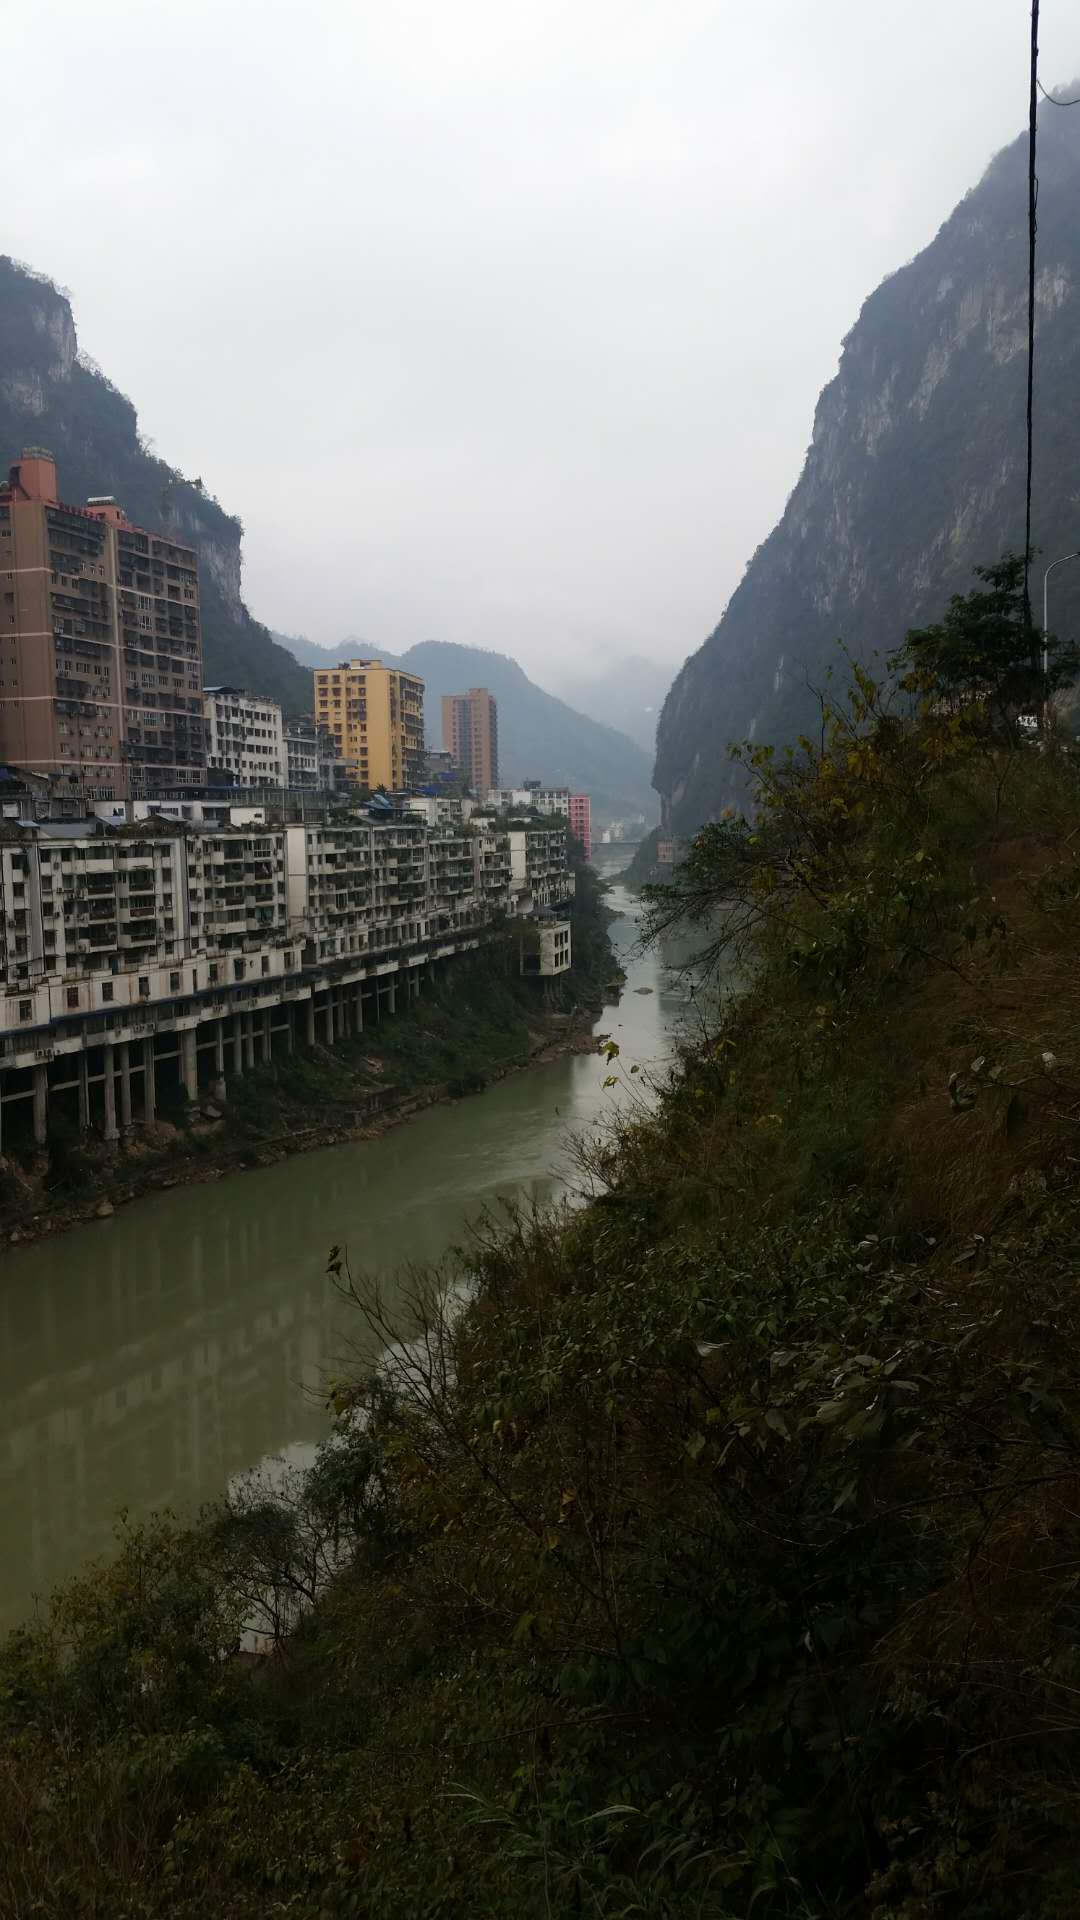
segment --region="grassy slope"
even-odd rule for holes
[[[841,739],[828,765],[774,785],[775,806],[754,846],[714,843],[702,868],[753,921],[759,980],[709,1045],[689,1056],[656,1113],[643,1111],[594,1163],[599,1198],[575,1218],[484,1227],[468,1255],[478,1293],[452,1330],[419,1284],[411,1395],[357,1380],[339,1394],[344,1444],[291,1512],[221,1515],[191,1536],[136,1535],[102,1578],[69,1591],[44,1630],[9,1644],[0,1694],[0,1911],[107,1914],[649,1915],[662,1916],[1063,1916],[1076,1910],[1080,1519],[1080,1187],[1076,1141],[1080,1096],[1080,777],[1071,758],[995,752],[937,722],[862,750]],[[259,1592],[301,1582],[329,1537],[348,1541],[348,1564],[277,1660],[253,1671],[216,1658]],[[357,1287],[358,1313],[377,1324],[380,1306]]]

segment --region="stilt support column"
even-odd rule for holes
[[[112,1044],[106,1044],[103,1049],[104,1071],[104,1137],[106,1141],[115,1141],[118,1137],[115,1091],[115,1067],[114,1048]]]
[[[35,1143],[39,1146],[45,1146],[47,1137],[47,1067],[42,1064],[33,1067],[33,1127]]]

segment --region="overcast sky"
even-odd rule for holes
[[[817,397],[865,294],[927,241],[990,158],[1026,121],[1026,0],[472,0],[32,0],[2,0],[7,185],[0,245],[71,289],[81,345],[136,402],[144,434],[245,520],[245,593],[259,618],[331,645],[350,631],[396,651],[429,636],[501,648],[550,685],[610,657],[636,652],[678,664],[714,626],[750,555],[775,522],[800,468]],[[1043,76],[1048,86],[1080,71],[1080,22],[1074,0],[1044,4]]]

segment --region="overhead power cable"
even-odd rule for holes
[[[1047,90],[1041,81],[1037,81],[1038,87],[1044,98],[1049,104],[1059,107],[1071,107],[1080,105],[1080,95],[1071,99],[1063,100]]]
[[[1028,275],[1028,353],[1026,407],[1026,464],[1023,610],[1026,633],[1032,637],[1032,619],[1030,593],[1030,570],[1032,535],[1033,424],[1037,216],[1038,182],[1036,167],[1038,92],[1038,33],[1040,0],[1032,0],[1031,13],[1028,164],[1028,228],[1029,250]]]

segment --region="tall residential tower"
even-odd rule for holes
[[[316,724],[331,731],[352,778],[369,791],[381,786],[393,791],[415,787],[422,777],[424,756],[423,679],[372,660],[353,660],[330,669],[315,669]]]
[[[206,763],[202,694],[202,650],[196,555],[191,548],[133,526],[112,497],[93,498],[80,508],[59,501],[55,459],[44,449],[29,448],[0,485],[0,758],[42,775],[69,777],[111,795],[204,784]]]
[[[497,702],[487,689],[473,688],[466,693],[443,695],[442,700],[442,732],[444,749],[450,752],[455,769],[464,775],[471,789],[480,797],[499,785]]]

